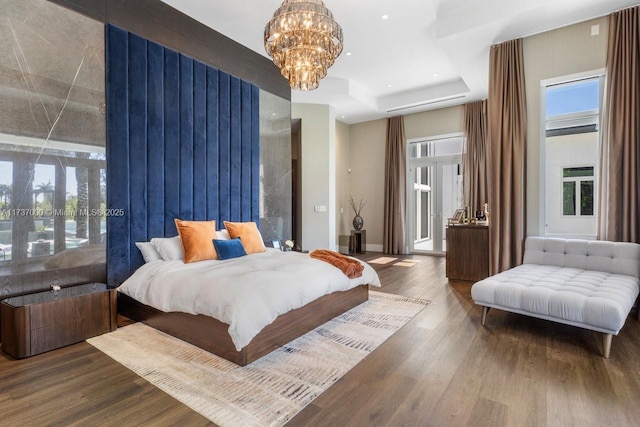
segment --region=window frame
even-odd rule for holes
[[[540,154],[538,167],[539,173],[539,208],[538,212],[539,216],[539,235],[544,236],[550,236],[570,238],[577,238],[596,239],[596,233],[585,235],[546,233],[547,216],[546,214],[547,206],[546,200],[547,186],[546,154],[547,124],[547,118],[546,114],[547,108],[546,95],[546,91],[549,86],[564,84],[595,78],[599,78],[599,103],[598,124],[597,128],[600,129],[600,123],[602,122],[604,89],[606,81],[606,68],[600,68],[594,70],[546,79],[540,80],[540,90],[539,94],[540,98],[539,139]],[[596,164],[594,171],[594,215],[597,222],[597,204],[598,196],[597,192],[599,171],[599,164]]]
[[[564,184],[569,182],[575,184],[574,200],[575,206],[575,212],[573,215],[565,214],[563,208],[562,217],[580,218],[583,217],[590,218],[596,216],[596,203],[597,201],[595,192],[596,180],[596,175],[597,165],[570,165],[568,166],[561,166],[562,170],[578,168],[593,168],[593,172],[591,175],[579,176],[565,177],[563,172],[562,180],[563,192],[563,200],[564,198]],[[586,215],[582,213],[582,205],[581,201],[582,197],[582,182],[592,182],[594,194],[593,195],[593,207],[594,213],[590,215]]]

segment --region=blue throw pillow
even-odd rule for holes
[[[226,240],[213,239],[213,243],[215,248],[218,255],[218,259],[222,260],[245,256],[247,254],[241,242],[240,238],[236,238],[232,239]]]

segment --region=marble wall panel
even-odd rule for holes
[[[80,244],[100,243],[105,232],[105,220],[102,210],[105,200],[105,94],[104,27],[102,23],[43,0],[0,0],[0,264],[6,262],[17,263],[46,256]]]
[[[104,98],[104,28],[102,24],[44,0],[2,0],[0,8],[0,133],[103,146],[105,142]]]
[[[260,183],[261,187],[260,204],[260,228],[264,240],[284,240],[291,239],[292,233],[292,204],[291,117],[291,103],[287,100],[261,90],[260,95]]]

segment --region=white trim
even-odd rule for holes
[[[540,81],[540,86],[544,88],[549,86],[558,85],[562,84],[575,82],[581,80],[586,80],[606,75],[606,68],[600,68],[594,70],[583,72],[562,76],[546,79]],[[543,111],[545,112],[544,115],[546,118],[546,107]]]
[[[542,83],[546,80],[541,81],[539,97],[540,101],[539,128],[539,176],[538,180],[539,190],[539,227],[538,236],[546,236],[546,152],[546,91],[547,85]]]

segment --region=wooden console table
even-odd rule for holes
[[[0,302],[1,333],[2,350],[14,358],[24,358],[82,341],[91,337],[115,330],[117,313],[116,304],[117,291],[101,283],[93,283],[63,288],[57,291],[47,291],[8,298]]]
[[[468,225],[451,225],[446,228],[446,277],[453,280],[472,281],[479,281],[489,276],[489,231],[487,225],[479,225],[472,224]]]

